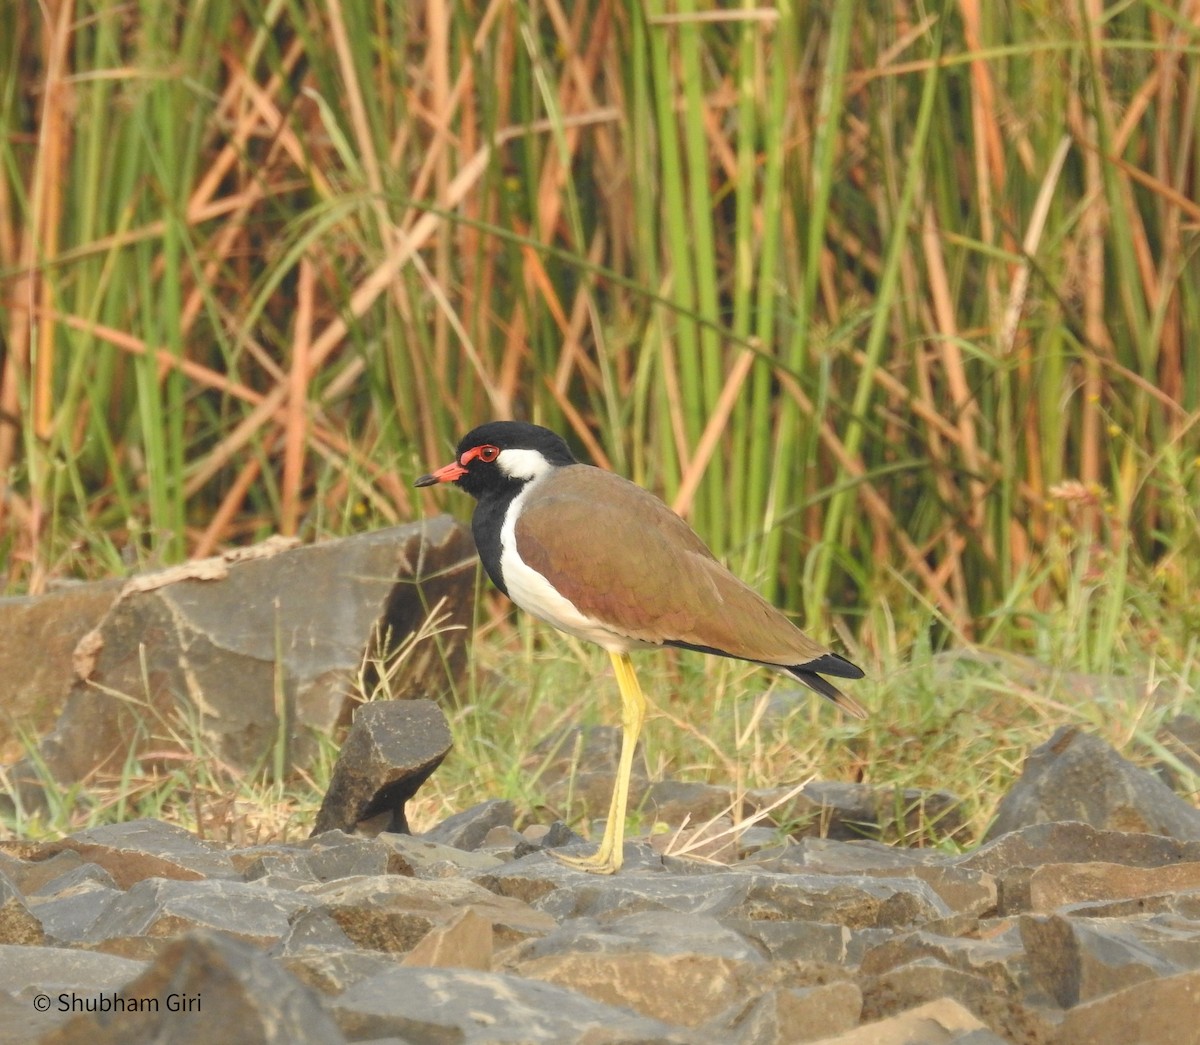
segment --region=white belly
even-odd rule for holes
[[[573,603],[558,592],[547,579],[523,561],[516,548],[515,522],[523,502],[537,483],[532,481],[512,502],[506,514],[501,533],[501,569],[509,597],[521,608],[567,633],[594,643],[611,652],[621,652],[648,647],[652,644],[621,635],[582,613]]]

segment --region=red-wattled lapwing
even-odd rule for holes
[[[453,462],[415,481],[417,488],[451,481],[478,500],[471,525],[482,563],[495,585],[520,607],[567,633],[597,643],[609,652],[621,694],[623,742],[604,836],[596,855],[561,860],[595,873],[613,873],[621,867],[624,826],[632,761],[647,706],[628,655],[632,649],[671,646],[759,663],[786,673],[855,716],[865,717],[864,709],[821,676],[861,679],[861,669],[807,637],[776,609],[719,563],[691,528],[654,495],[615,474],[578,462],[558,434],[533,424],[500,421],[479,426],[462,439]]]

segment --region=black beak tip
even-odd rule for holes
[[[439,480],[433,474],[427,474],[416,479],[413,485],[418,488],[431,486],[437,484]]]

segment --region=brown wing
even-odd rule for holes
[[[830,652],[803,634],[780,612],[718,562],[697,535],[657,497],[621,477],[590,466],[575,466],[558,470],[525,506],[514,529],[520,558],[544,576],[582,612],[621,634],[646,642],[679,644],[773,665],[791,667],[819,659]]]

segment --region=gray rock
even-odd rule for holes
[[[855,1029],[821,1040],[821,1045],[1011,1045],[992,1031],[966,1008],[951,998],[940,998],[881,1020],[863,1024]]]
[[[1190,971],[1160,979],[1133,984],[1091,1001],[1077,1005],[1066,1013],[1060,1026],[1056,1045],[1148,1045],[1200,1045],[1200,1022],[1195,1018],[1200,1009],[1200,972]]]
[[[0,873],[0,944],[27,945],[39,945],[45,940],[45,931],[41,922],[30,908],[21,892],[8,876]]]
[[[1020,932],[1035,979],[1060,1006],[1068,1008],[1138,982],[1157,979],[1200,967],[1200,927],[1194,923],[1181,926],[1155,916],[1117,919],[1029,915],[1020,918]]]
[[[147,964],[116,956],[60,947],[0,945],[0,1043],[31,1043],[70,1017],[71,994],[79,996],[92,996],[98,993],[111,994],[142,972]],[[34,999],[42,994],[51,1001],[46,1013],[39,1012]]]
[[[1032,911],[1049,911],[1060,906],[1158,896],[1174,896],[1180,892],[1194,891],[1200,903],[1200,860],[1186,863],[1150,868],[1131,867],[1101,862],[1047,865],[1034,869],[1029,881],[1030,904]]]
[[[516,813],[514,804],[510,800],[496,799],[483,802],[447,818],[422,835],[422,839],[466,851],[473,851],[479,849],[490,831],[497,826],[513,827]]]
[[[912,879],[897,880],[848,875],[783,876],[751,871],[700,869],[691,876],[623,873],[609,878],[590,877],[580,882],[578,872],[528,858],[476,878],[480,883],[502,895],[517,896],[559,919],[587,916],[598,918],[641,911],[668,910],[735,918],[836,922],[852,928],[908,925],[949,914],[950,910],[925,883]]]
[[[304,893],[314,907],[329,915],[358,947],[395,953],[408,953],[432,930],[446,925],[465,909],[470,909],[491,922],[498,945],[505,946],[552,931],[555,926],[554,920],[518,901],[498,896],[471,882],[455,878],[428,880],[391,876],[377,876],[351,879],[305,888]]]
[[[79,672],[54,730],[43,739],[38,757],[58,781],[69,784],[97,771],[118,774],[131,754],[154,751],[190,750],[191,735],[226,763],[249,769],[282,750],[289,765],[306,765],[317,751],[313,733],[329,731],[340,719],[361,672],[368,687],[384,678],[390,696],[434,695],[455,689],[471,608],[476,559],[467,531],[448,516],[285,551],[256,549],[136,577],[127,584],[75,659]],[[425,627],[429,613],[447,596],[441,612],[449,618],[436,628]],[[24,762],[13,769],[18,777],[37,779],[35,768]],[[280,678],[287,719],[281,730],[277,715]],[[403,673],[392,669],[402,657]]]
[[[1104,830],[1152,833],[1185,840],[1200,841],[1200,812],[1174,794],[1157,777],[1125,760],[1103,741],[1072,727],[1061,727],[1045,745],[1034,750],[1027,759],[1021,777],[1001,801],[985,841],[1032,824],[1078,820]]]
[[[41,736],[52,729],[75,678],[72,656],[81,638],[93,629],[114,602],[122,585],[118,579],[73,585],[43,595],[0,598],[0,633],[5,639],[0,645],[0,763],[14,763],[24,755],[22,736]],[[38,775],[29,767],[35,782]]]
[[[137,883],[104,910],[82,939],[86,944],[103,947],[111,953],[122,950],[129,956],[146,957],[161,951],[164,941],[193,930],[214,929],[261,946],[269,946],[289,932],[289,919],[313,904],[301,894],[285,890],[264,888],[259,884],[223,880],[183,881],[164,879],[146,879]]]
[[[97,865],[88,863],[81,866],[46,883],[35,893],[28,897],[29,903],[50,939],[63,943],[82,941],[98,918],[124,894],[116,888],[111,876]]]
[[[345,1040],[316,994],[256,948],[218,933],[190,933],[168,944],[156,960],[142,974],[115,993],[117,1001],[158,1002],[144,1007],[149,1011],[122,1011],[117,1019],[110,1013],[86,1012],[74,1016],[42,1040],[45,1045],[122,1045],[168,1041],[175,1045],[230,1040],[230,1034],[246,1045],[334,1045]]]
[[[411,874],[420,878],[441,878],[482,873],[502,866],[503,862],[494,855],[477,852],[468,852],[420,837],[390,833],[384,833],[376,837],[375,841],[388,847],[396,859],[401,860],[411,869]]]
[[[990,1040],[999,1040],[1020,1045],[1036,1045],[1055,1039],[1055,1018],[1034,1005],[1026,1004],[1024,998],[1013,990],[999,990],[991,978],[942,963],[931,956],[903,964],[877,975],[864,978],[862,1016],[867,1021],[896,1017],[919,1006],[950,997],[989,1028]]]
[[[813,836],[843,840],[868,839],[909,844],[951,840],[963,843],[970,841],[960,800],[948,792],[936,792],[833,781],[812,781],[793,797],[781,802],[789,793],[788,787],[748,791],[745,796],[745,816],[773,806],[769,819],[795,838]]]
[[[66,851],[74,852],[82,859],[99,865],[109,873],[118,887],[124,889],[141,880],[152,877],[191,880],[207,878],[234,878],[237,874],[224,848],[199,838],[180,827],[151,819],[141,819],[88,829],[71,835],[60,841],[44,844],[40,849],[47,859]]]
[[[360,705],[342,748],[313,829],[314,837],[331,830],[352,831],[359,822],[390,813],[389,830],[410,833],[404,807],[447,754],[452,742],[445,716],[434,702],[421,700],[379,701]]]
[[[601,1004],[570,990],[509,975],[468,970],[397,968],[351,986],[330,1005],[343,1032],[354,1040],[389,1037],[422,1043],[453,1042],[469,1045],[552,1042],[562,1045],[695,1042],[692,1038],[664,1023],[632,1014],[626,1008]]]
[[[931,850],[918,850],[892,847],[869,841],[844,842],[828,839],[802,838],[796,843],[748,859],[743,866],[757,866],[780,873],[812,872],[830,874],[858,873],[878,877],[910,877],[920,879],[930,886],[952,911],[980,916],[993,912],[997,903],[997,885],[994,877],[982,871],[948,864],[946,854]]]
[[[704,1027],[705,1040],[750,1045],[789,1045],[829,1038],[857,1027],[861,1016],[862,998],[858,986],[848,980],[813,986],[784,986],[772,988],[742,1000]]]

